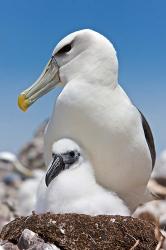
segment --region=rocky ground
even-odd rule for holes
[[[165,235],[166,225],[166,203],[165,199],[166,195],[166,151],[162,153],[156,164],[149,186],[153,193],[157,194],[160,199],[150,202],[139,207],[133,216],[138,218],[114,216],[101,216],[93,217],[82,215],[55,215],[47,214],[40,216],[34,214],[30,215],[34,208],[35,198],[35,193],[39,181],[45,168],[43,156],[43,132],[47,121],[40,126],[31,141],[24,145],[18,154],[18,161],[12,162],[0,159],[0,230],[5,225],[1,233],[0,237],[2,241],[0,249],[17,249],[42,250],[61,249],[65,250],[84,249],[108,249],[112,250],[121,249],[126,249],[130,250],[135,249],[166,249],[164,238],[160,233],[159,228],[163,229],[162,234]],[[20,165],[29,169],[28,172],[20,169]],[[14,221],[7,225],[6,224],[14,219]],[[33,189],[33,192],[28,191]]]

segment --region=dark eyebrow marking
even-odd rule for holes
[[[71,43],[69,44],[68,44],[63,47],[58,51],[57,50],[56,54],[61,54],[66,53],[70,51],[72,47]]]

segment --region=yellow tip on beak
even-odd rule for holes
[[[18,105],[21,110],[25,112],[27,110],[30,105],[29,100],[27,99],[25,94],[20,94],[18,97]]]

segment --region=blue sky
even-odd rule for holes
[[[33,82],[38,76],[51,55],[52,50],[58,41],[70,32],[84,28],[91,28],[107,36],[113,43],[118,53],[119,65],[119,82],[126,91],[136,105],[143,111],[149,122],[153,131],[158,152],[166,148],[166,17],[165,13],[166,7],[166,0],[104,0],[100,1],[90,0],[20,0],[0,0],[0,118],[0,150],[10,150],[16,153],[26,141],[30,139],[36,127],[46,118],[51,114],[55,98],[58,94],[60,90],[55,90],[42,98],[37,102],[25,113],[21,112],[17,106],[17,98],[18,94]]]

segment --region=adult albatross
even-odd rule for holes
[[[55,105],[52,115],[45,133],[45,154],[46,166],[51,162],[51,149],[53,142],[62,138],[69,138],[75,141],[81,146],[85,148],[88,153],[89,158],[93,165],[97,181],[103,186],[116,192],[128,205],[131,209],[135,209],[137,205],[145,200],[147,196],[146,187],[152,171],[155,161],[155,148],[152,134],[149,126],[144,117],[132,103],[124,91],[118,83],[118,63],[115,49],[109,40],[102,35],[89,29],[85,29],[70,34],[58,43],[54,50],[51,58],[39,78],[32,86],[21,93],[18,99],[19,107],[24,111],[40,97],[45,94],[59,84],[64,86],[63,90],[57,99]]]

